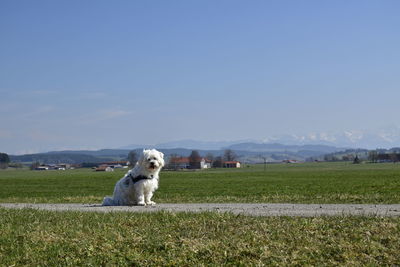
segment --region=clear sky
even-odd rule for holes
[[[263,139],[271,135],[377,129],[389,126],[399,126],[400,74],[400,1],[394,0],[296,1],[274,0],[250,1],[244,0],[160,1],[107,1],[95,0],[81,1],[1,0],[0,5],[0,152],[21,153],[45,151],[57,149],[91,149],[117,147],[132,144],[151,144],[182,139],[210,140]]]

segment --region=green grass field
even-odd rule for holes
[[[160,188],[154,196],[154,201],[163,203],[212,202],[251,202],[255,203],[266,202],[307,203],[400,203],[400,164],[363,164],[357,165],[346,163],[309,163],[305,164],[284,164],[268,165],[265,172],[262,165],[252,166],[248,168],[199,171],[193,172],[188,171],[184,172],[161,171]],[[31,171],[27,170],[9,171],[0,171],[0,201],[5,202],[60,203],[64,202],[87,203],[101,203],[103,196],[112,194],[115,182],[123,176],[126,170],[120,170],[112,173],[96,172],[86,169],[64,171]]]
[[[7,266],[185,266],[209,266],[240,265],[244,266],[267,265],[271,266],[304,265],[332,266],[343,265],[395,266],[400,264],[400,226],[398,218],[333,217],[303,218],[273,217],[251,217],[212,213],[188,214],[155,213],[151,214],[111,213],[55,212],[31,210],[10,210],[0,209],[0,266]]]
[[[212,213],[170,213],[164,212],[147,214],[119,212],[115,213],[55,212],[26,209],[20,210],[11,210],[0,208],[0,266],[175,266],[222,266],[258,266],[262,265],[275,266],[313,265],[334,266],[340,265],[373,266],[400,266],[400,218],[360,217],[351,216],[304,218],[274,217],[251,217]],[[308,164],[288,164],[268,165],[265,172],[262,165],[236,170],[213,170],[190,172],[161,172],[161,184],[153,199],[158,202],[278,202],[305,203],[400,203],[400,164],[363,164],[357,165],[341,163],[312,163]],[[125,172],[120,170],[113,173],[95,172],[90,170],[48,171],[9,170],[0,172],[0,202],[56,202],[99,203],[104,195],[111,194],[115,183]]]

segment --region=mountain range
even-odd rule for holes
[[[37,161],[45,163],[58,163],[63,162],[67,163],[100,162],[126,159],[129,151],[135,150],[139,153],[144,148],[156,148],[164,152],[167,158],[172,155],[189,156],[192,150],[198,150],[201,156],[205,156],[208,154],[215,156],[221,156],[227,148],[234,151],[240,161],[252,163],[261,161],[265,159],[269,161],[280,161],[286,159],[305,160],[312,157],[314,158],[352,148],[355,149],[368,149],[400,147],[400,127],[393,127],[387,129],[374,132],[348,131],[337,133],[314,133],[303,135],[282,135],[272,136],[259,140],[249,139],[234,141],[200,141],[187,139],[150,145],[136,144],[126,146],[115,149],[87,150],[51,151],[53,152],[24,155],[10,155],[11,160],[17,162],[33,162]]]
[[[321,145],[346,148],[364,148],[368,149],[385,148],[390,148],[400,146],[400,127],[393,126],[384,129],[363,131],[359,130],[350,130],[339,132],[321,132],[302,134],[286,134],[269,136],[262,139],[247,139],[232,141],[200,141],[187,139],[183,140],[147,145],[129,145],[120,148],[125,149],[129,149],[145,147],[156,147],[162,149],[180,148],[213,150],[217,150],[226,148],[236,144],[243,143],[269,144],[274,143],[285,145]]]
[[[312,144],[333,146],[337,147],[360,148],[374,149],[379,148],[389,148],[397,146],[400,146],[400,127],[393,127],[374,131],[367,131],[353,130],[334,133],[326,133],[322,132],[318,133],[311,133],[303,135],[278,135],[265,138],[262,142],[267,143],[273,142],[288,145],[299,145]]]
[[[183,156],[188,157],[193,150],[197,150],[201,156],[207,156],[211,154],[215,157],[223,155],[226,149],[230,149],[234,151],[237,156],[237,159],[243,162],[254,163],[263,161],[265,157],[269,161],[281,161],[287,159],[304,160],[310,157],[315,157],[344,150],[344,148],[340,148],[323,145],[286,145],[275,143],[268,144],[251,142],[236,143],[224,142],[219,143],[215,142],[208,144],[205,142],[199,142],[203,146],[197,146],[196,141],[191,141],[187,140],[183,142],[176,142],[159,146],[133,146],[129,149],[105,149],[93,151],[89,150],[59,151],[53,151],[45,153],[22,155],[10,155],[10,161],[28,163],[32,162],[51,163],[67,163],[76,164],[85,162],[98,163],[102,162],[126,159],[129,152],[133,150],[139,154],[143,148],[150,148],[155,147],[164,153],[167,159],[173,155]],[[175,145],[180,148],[168,148]],[[220,145],[219,149],[207,149],[210,148],[216,148]],[[199,149],[196,147],[201,147],[204,149]],[[220,146],[227,145],[224,147]]]

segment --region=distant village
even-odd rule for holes
[[[220,166],[213,165],[213,161],[203,157],[193,160],[188,157],[171,157],[167,163],[164,169],[171,170],[192,170],[207,169],[215,167],[216,168],[220,167],[223,168],[240,168],[242,164],[238,161],[225,161],[219,162]],[[104,162],[100,163],[96,166],[90,167],[95,171],[100,171],[111,172],[117,169],[127,169],[132,167],[129,161],[114,161],[110,162]],[[85,167],[80,164],[67,164],[64,163],[60,164],[42,164],[38,165],[30,169],[39,171],[56,170],[66,170]]]
[[[216,168],[220,167],[223,168],[240,168],[242,164],[238,161],[213,161],[209,159],[202,157],[195,159],[194,160],[189,157],[171,157],[168,164],[167,169],[175,170],[190,169],[208,169],[213,167]]]
[[[190,154],[187,149],[178,149],[170,150],[166,153],[164,170],[180,171],[189,170],[200,170],[214,168],[240,168],[254,164],[268,164],[281,163],[292,164],[306,162],[336,162],[338,161],[351,162],[355,164],[362,163],[377,163],[400,162],[400,148],[393,148],[391,149],[378,149],[374,150],[360,149],[350,149],[323,154],[319,154],[315,152],[317,156],[302,157],[287,151],[280,154],[276,152],[272,153],[237,151],[230,149],[226,149],[218,153],[211,151],[202,151],[192,150]],[[119,169],[125,169],[132,168],[137,161],[140,153],[140,149],[136,150],[126,151],[119,150],[111,151],[97,151],[100,152],[108,152],[105,154],[98,153],[97,156],[80,153],[65,153],[59,152],[14,156],[10,156],[5,153],[0,153],[0,169],[15,168],[28,168],[39,171],[58,170],[64,171],[79,168],[90,168],[94,171],[100,171],[109,172]],[[306,154],[311,155],[308,151]]]

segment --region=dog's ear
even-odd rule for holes
[[[164,167],[165,166],[165,162],[163,158],[162,158],[158,161],[161,163],[161,167]]]
[[[164,154],[162,152],[158,151],[157,151],[159,154],[160,158],[159,162],[160,162],[162,167],[164,167],[165,164],[164,159]]]
[[[149,157],[148,156],[150,152],[150,150],[148,149],[144,149],[142,154],[143,158]]]

